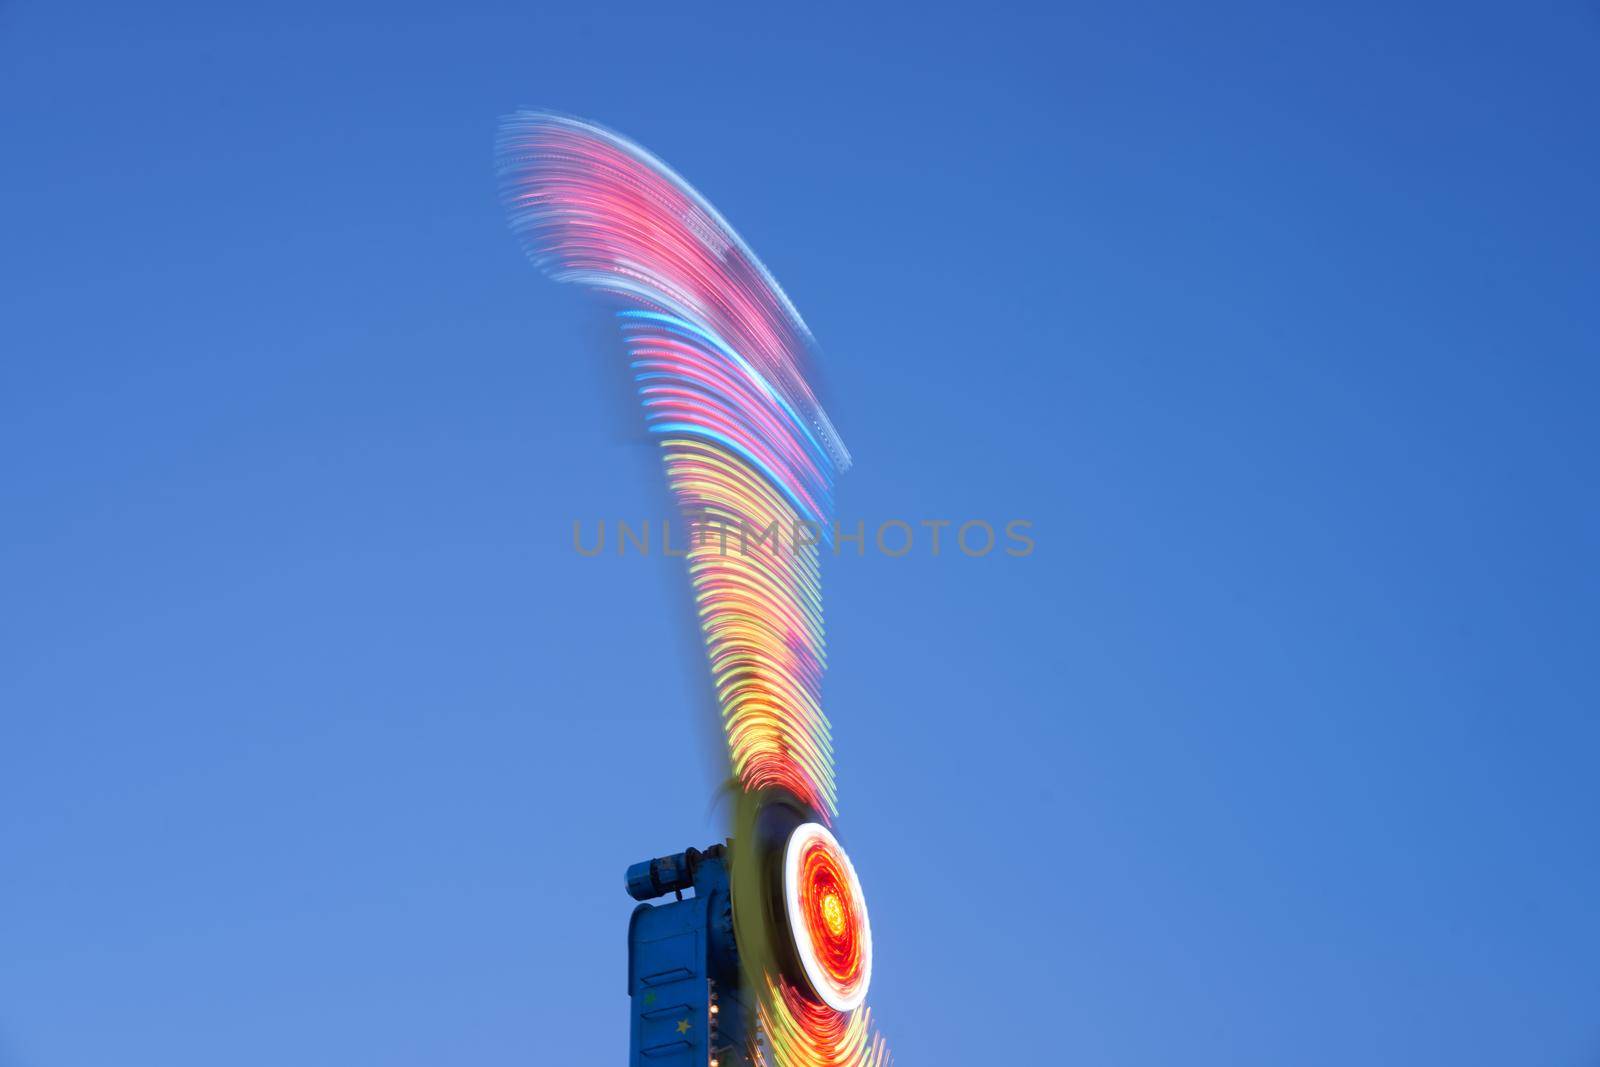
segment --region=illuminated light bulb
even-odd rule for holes
[[[711,1004],[709,1009],[710,1013],[714,1015],[718,1013],[720,1009],[716,1003]]]

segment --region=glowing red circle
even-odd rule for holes
[[[791,834],[785,849],[785,900],[792,941],[811,990],[827,1005],[839,1011],[852,1011],[864,1001],[871,974],[871,932],[864,899],[853,865],[833,835],[819,823],[804,823]]]

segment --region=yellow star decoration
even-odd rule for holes
[[[680,1020],[676,1025],[678,1034],[685,1034],[691,1029],[691,1024],[686,1018],[685,1020]]]

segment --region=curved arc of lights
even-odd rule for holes
[[[818,544],[830,544],[834,477],[849,466],[849,455],[809,385],[804,368],[815,342],[795,307],[751,250],[707,201],[653,154],[594,123],[546,112],[521,111],[503,121],[497,147],[499,177],[512,228],[535,264],[554,279],[604,291],[623,302],[618,317],[649,431],[659,440],[669,487],[694,527],[684,552],[743,811],[799,810],[824,832],[838,812],[831,733],[820,700],[826,661]],[[740,950],[776,1067],[884,1067],[888,1048],[872,1030],[868,1009],[846,998],[841,1011],[790,982],[777,952],[782,920],[735,908]],[[773,888],[772,879],[735,853],[737,900],[757,900]]]

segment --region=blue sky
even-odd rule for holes
[[[523,103],[584,114],[640,140],[704,191],[771,267],[820,338],[827,406],[857,462],[838,490],[845,518],[1033,520],[1032,557],[842,558],[825,566],[843,836],[865,880],[878,949],[872,1001],[903,1065],[1595,1064],[1600,1056],[1600,755],[1595,504],[1600,18],[1593,5],[1098,5],[1039,22],[955,13],[895,19],[813,9],[663,17],[537,14],[534,6],[283,5],[232,15],[209,5],[0,4],[0,458],[0,1065],[30,1067],[622,1063],[626,864],[716,838],[717,740],[683,577],[672,560],[574,557],[572,519],[661,517],[668,503],[603,311],[523,262],[493,195],[495,118]]]

